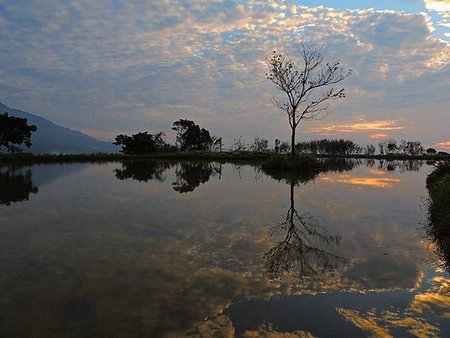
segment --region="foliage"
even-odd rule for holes
[[[326,139],[316,140],[301,142],[296,145],[296,149],[300,152],[305,152],[315,154],[325,155],[348,154],[358,154],[362,152],[362,147],[361,147],[350,140],[339,139],[334,139],[330,140]]]
[[[26,118],[21,118],[7,115],[9,114],[7,113],[0,114],[0,147],[4,147],[10,153],[21,152],[20,145],[24,144],[26,147],[30,148],[32,144],[31,139],[32,133],[37,131],[37,127],[34,125],[28,125]]]
[[[271,57],[267,59],[267,67],[266,78],[274,84],[283,94],[283,100],[273,99],[274,105],[287,114],[290,127],[291,127],[291,153],[293,157],[296,151],[295,144],[296,129],[300,121],[316,119],[323,117],[323,113],[326,109],[329,101],[345,97],[344,88],[338,89],[331,87],[340,82],[349,76],[351,72],[344,72],[338,61],[333,64],[325,63],[324,58],[324,52],[323,48],[311,45],[306,45],[302,43],[299,49],[299,59],[296,61],[289,59],[286,53],[278,53],[274,51]]]
[[[153,153],[158,151],[167,150],[168,146],[164,139],[165,135],[164,132],[159,132],[155,134],[150,134],[147,132],[141,132],[130,136],[121,134],[116,136],[114,144],[123,146],[121,152],[128,155]]]
[[[210,149],[213,140],[208,130],[201,128],[191,120],[181,119],[173,123],[173,128],[171,129],[177,131],[177,142],[179,146],[182,151],[201,150],[206,150]],[[220,141],[221,144],[221,138]]]

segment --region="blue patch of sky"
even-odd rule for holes
[[[427,10],[427,9],[423,0],[319,0],[289,0],[284,3],[303,5],[312,7],[321,6],[338,9],[364,9],[373,8],[377,10],[390,10],[401,11],[409,13],[419,13],[424,12],[428,14],[431,18],[435,29],[434,36],[438,37],[445,40],[450,41],[450,38],[446,37],[444,33],[449,33],[450,29],[439,24],[443,17],[437,12]]]
[[[379,10],[389,9],[398,11],[402,11],[416,13],[427,11],[426,10],[423,0],[320,0],[322,1],[314,0],[291,0],[286,2],[300,5],[311,6],[319,6],[330,7],[338,9],[362,9],[373,8]]]

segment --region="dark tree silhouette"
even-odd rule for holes
[[[342,259],[326,249],[332,245],[339,245],[341,240],[340,236],[327,235],[324,228],[319,225],[316,219],[307,213],[299,214],[295,208],[294,195],[295,180],[290,182],[290,205],[285,218],[281,223],[275,225],[271,230],[271,236],[281,238],[277,242],[277,244],[264,254],[266,272],[270,278],[279,278],[286,274],[292,276],[296,277],[304,281],[310,282],[318,280],[321,275],[331,272],[335,269]]]
[[[323,48],[312,45],[306,45],[302,43],[299,49],[299,61],[290,60],[286,53],[278,53],[274,51],[272,56],[267,59],[268,70],[265,76],[284,94],[281,100],[273,99],[273,104],[287,114],[290,127],[291,127],[291,155],[295,156],[295,147],[296,129],[299,123],[303,120],[310,120],[323,118],[328,103],[332,100],[345,97],[343,88],[338,89],[331,87],[342,81],[350,75],[350,71],[345,72],[338,62],[331,64],[325,63],[324,58],[325,54]]]
[[[164,139],[165,135],[164,132],[159,132],[155,134],[150,134],[147,132],[141,132],[130,136],[121,134],[116,136],[114,144],[123,146],[122,147],[121,153],[132,155],[133,154],[143,154],[156,152],[167,148],[167,145]]]
[[[32,133],[37,131],[37,127],[34,125],[28,125],[26,118],[21,118],[7,115],[9,114],[7,113],[0,114],[0,147],[4,147],[10,153],[21,152],[20,146],[22,144],[29,148],[30,148],[32,144],[31,139]]]
[[[435,155],[437,153],[436,149],[432,148],[430,148],[426,149],[427,156],[428,155]]]
[[[215,140],[211,136],[209,131],[203,128],[201,128],[191,120],[181,119],[173,123],[173,128],[171,128],[177,132],[177,142],[181,150],[185,151],[194,150],[207,150],[211,147]],[[214,138],[217,140],[220,138],[216,137]],[[219,143],[221,144],[222,140],[220,139]]]
[[[5,205],[9,206],[11,203],[23,201],[29,199],[29,195],[33,193],[34,194],[38,192],[38,187],[33,186],[32,179],[32,174],[30,169],[24,170],[22,168],[15,165],[9,165],[0,167],[0,205]]]

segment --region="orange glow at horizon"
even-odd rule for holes
[[[344,175],[337,177],[321,177],[320,179],[328,183],[342,184],[362,186],[372,187],[379,188],[393,188],[395,183],[401,182],[401,180],[397,178],[392,178],[370,177],[354,177],[350,175]]]
[[[374,133],[376,134],[371,134],[369,137],[372,139],[377,139],[388,138],[389,136],[388,134],[382,133]]]
[[[446,150],[450,150],[450,141],[442,141],[444,142],[439,142],[435,144],[436,149],[437,148],[441,148]]]
[[[331,133],[335,132],[348,133],[358,132],[375,131],[390,131],[401,130],[405,128],[397,124],[397,121],[391,120],[375,120],[377,121],[358,122],[352,123],[332,124],[320,127],[312,128],[310,131],[320,133]],[[380,137],[384,137],[389,135],[382,133],[376,133],[371,136]]]

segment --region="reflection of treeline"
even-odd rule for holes
[[[427,232],[435,244],[437,253],[443,260],[448,272],[450,272],[450,163],[441,162],[438,163],[436,168],[427,178],[427,188],[429,192],[428,221]]]
[[[184,193],[191,192],[201,184],[208,182],[211,176],[221,175],[222,168],[220,164],[210,163],[182,163],[176,167],[175,173],[177,178],[172,184],[174,190],[180,193]]]
[[[31,193],[38,193],[38,187],[33,186],[32,179],[32,174],[30,169],[23,169],[23,167],[14,165],[9,165],[0,167],[0,204],[9,206],[11,203],[23,201],[28,200]]]
[[[424,164],[424,160],[386,160],[382,159],[378,160],[372,159],[367,159],[363,162],[370,168],[375,167],[379,169],[390,171],[394,171],[398,169],[400,172],[413,171],[419,171]]]
[[[296,183],[305,183],[313,179],[321,173],[332,172],[341,172],[350,171],[354,168],[364,163],[364,159],[344,158],[319,158],[316,165],[312,166],[306,166],[300,170],[280,170],[275,168],[269,168],[262,166],[263,172],[275,179],[279,181],[285,181],[289,183],[295,182]]]
[[[163,173],[173,165],[167,162],[152,160],[131,160],[122,162],[122,168],[114,170],[116,178],[120,180],[133,179],[142,182],[146,182],[152,180],[164,181]]]
[[[174,190],[180,193],[184,193],[191,192],[200,185],[209,181],[210,178],[221,174],[222,170],[222,165],[214,162],[186,162],[178,163],[162,161],[136,160],[131,160],[122,162],[122,168],[114,170],[117,179],[121,180],[130,179],[136,180],[142,182],[146,182],[152,180],[165,181],[164,173],[171,168],[175,168],[176,179],[172,184]]]

